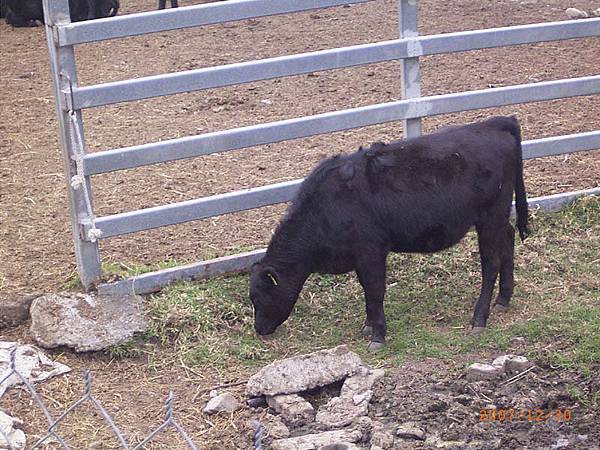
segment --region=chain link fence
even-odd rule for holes
[[[6,373],[0,375],[0,388],[11,379],[15,378],[23,385],[35,404],[44,415],[48,425],[47,431],[31,447],[14,446],[10,438],[10,431],[0,426],[0,449],[19,450],[26,448],[33,450],[42,448],[51,443],[55,443],[63,450],[74,450],[57,431],[58,426],[83,405],[87,403],[100,415],[118,442],[121,448],[128,450],[142,449],[160,434],[168,430],[174,430],[184,441],[189,449],[196,450],[202,448],[195,444],[186,431],[177,421],[174,417],[174,395],[170,391],[166,399],[164,421],[136,445],[132,445],[121,431],[110,414],[94,396],[92,392],[92,374],[88,371],[84,371],[84,394],[70,406],[59,416],[54,418],[31,382],[16,369],[16,353],[17,347],[15,346],[10,355],[10,366]],[[255,426],[253,450],[262,450],[263,427],[256,421]]]

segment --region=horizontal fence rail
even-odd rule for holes
[[[533,24],[422,36],[417,32],[417,9],[415,0],[398,0],[399,39],[276,57],[86,86],[78,86],[74,55],[75,45],[158,32],[369,2],[364,0],[235,0],[73,23],[69,22],[68,0],[43,0],[61,131],[61,140],[66,160],[70,196],[84,195],[87,207],[83,208],[79,201],[71,205],[76,253],[81,280],[87,289],[93,288],[99,280],[100,268],[98,240],[135,232],[286,202],[298,191],[301,179],[97,218],[92,211],[91,176],[154,164],[397,121],[404,121],[404,136],[419,135],[421,118],[464,111],[598,94],[600,90],[600,75],[517,85],[422,97],[420,93],[419,57],[509,46],[600,36],[600,18]],[[398,60],[403,61],[399,68],[403,100],[341,110],[86,154],[81,117],[83,109],[291,76]],[[99,287],[104,290],[149,293],[177,279],[194,279],[247,268],[262,256],[263,249],[155,272]],[[550,137],[523,142],[524,159],[600,148],[600,130],[566,136]],[[532,206],[552,211],[567,204],[579,195],[600,194],[598,188],[529,200]],[[78,247],[94,250],[86,253]]]
[[[74,109],[88,108],[175,94],[316,72],[414,57],[541,42],[600,36],[600,18],[594,19],[557,22],[545,24],[536,24],[407,38],[319,51],[173,73],[75,88],[73,94]]]
[[[503,87],[409,99],[349,109],[228,130],[187,137],[160,142],[88,154],[83,157],[83,169],[85,176],[132,168],[152,164],[248,147],[357,128],[405,119],[422,117],[529,102],[544,101],[577,96],[591,95],[600,92],[600,75],[594,76]]]
[[[195,220],[257,208],[290,201],[294,196],[303,180],[300,179],[256,188],[248,189],[187,201],[108,216],[96,218],[94,225],[102,231],[101,238],[105,238]],[[600,131],[546,138],[522,142],[524,160],[544,156],[596,149],[600,149]],[[84,223],[84,229],[86,236],[91,226],[91,223]]]
[[[243,271],[258,261],[264,256],[265,250],[261,249],[240,254],[209,260],[143,274],[109,284],[101,284],[98,288],[98,292],[113,295],[127,295],[133,293],[141,295],[156,292],[170,283],[181,280],[195,280],[230,273]],[[551,212],[561,210],[580,197],[590,195],[600,195],[600,188],[590,189],[540,197],[527,200],[530,208]]]
[[[371,0],[311,0],[293,1],[271,0],[229,0],[225,2],[218,2],[158,11],[154,11],[73,23],[58,27],[56,33],[58,44],[62,46],[70,46],[85,43],[133,36],[157,32],[162,32],[180,29],[282,14],[306,11],[322,8],[369,2]]]

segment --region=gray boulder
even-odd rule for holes
[[[240,404],[236,397],[229,393],[224,393],[219,395],[212,397],[205,407],[203,411],[210,415],[215,414],[221,412],[231,413],[235,411],[240,408]]]
[[[250,397],[255,397],[263,395],[273,396],[281,394],[287,394],[296,393],[327,385],[343,379],[349,375],[355,373],[362,364],[360,357],[355,353],[348,350],[347,346],[343,345],[331,349],[323,350],[309,354],[276,361],[263,368],[247,382],[247,392]]]
[[[290,426],[297,427],[310,423],[314,420],[315,414],[314,408],[310,403],[300,396],[296,394],[284,394],[271,397],[267,396],[267,403],[273,410],[281,415],[285,423]]]
[[[147,325],[142,312],[142,297],[138,296],[115,297],[100,295],[73,293],[60,294],[53,294],[45,295],[35,299],[32,304],[30,310],[32,320],[31,327],[31,334],[39,345],[46,348],[52,348],[60,346],[67,346],[79,352],[104,350],[109,347],[123,343],[133,337],[134,333],[144,331]]]

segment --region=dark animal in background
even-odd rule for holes
[[[6,17],[7,5],[7,0],[0,0],[0,18],[2,18]]]
[[[6,22],[16,27],[28,27],[37,25],[37,21],[44,22],[44,16],[42,0],[4,0],[6,5]],[[108,17],[116,15],[120,6],[119,0],[69,0],[70,13],[72,22]]]
[[[520,126],[515,117],[495,117],[478,123],[449,127],[432,134],[388,144],[377,143],[348,155],[339,155],[322,161],[304,181],[290,207],[274,234],[263,259],[252,267],[250,275],[250,297],[254,307],[256,332],[261,335],[270,334],[289,317],[305,281],[311,273],[344,273],[355,270],[365,293],[366,317],[363,334],[371,336],[369,350],[375,350],[385,343],[386,325],[383,305],[386,286],[386,258],[389,252],[432,253],[448,248],[458,243],[474,225],[478,236],[482,276],[481,292],[475,307],[472,323],[474,333],[481,331],[487,322],[494,285],[499,275],[499,293],[495,301],[500,309],[508,307],[513,291],[514,228],[509,221],[513,192],[516,197],[517,225],[522,241],[528,233],[528,210],[523,174]]]
[[[159,8],[159,10],[164,9],[165,9],[166,5],[166,0],[159,0],[158,10]],[[178,7],[178,1],[176,0],[170,0],[171,6],[171,8],[175,8]]]

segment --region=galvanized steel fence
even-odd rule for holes
[[[149,293],[174,280],[197,278],[246,268],[262,256],[265,250],[260,250],[155,272],[109,284],[98,285],[101,274],[98,240],[125,234],[290,201],[302,180],[297,180],[97,218],[92,209],[90,177],[98,174],[271,143],[402,120],[406,138],[421,134],[421,118],[463,111],[589,95],[600,93],[600,75],[421,97],[419,57],[423,56],[542,42],[600,36],[600,18],[526,25],[424,36],[419,36],[417,29],[417,1],[399,0],[399,39],[198,69],[88,86],[78,86],[73,47],[83,43],[307,10],[367,2],[371,0],[236,0],[74,23],[69,22],[68,0],[44,0],[47,37],[56,95],[62,145],[70,195],[72,226],[80,278],[85,287],[114,292]],[[402,100],[273,122],[93,153],[85,152],[81,110],[88,108],[320,71],[377,63],[400,59]],[[523,143],[524,159],[600,148],[600,130],[584,133],[531,140]],[[531,199],[530,205],[547,210],[559,209],[577,196],[600,192],[600,188]]]

